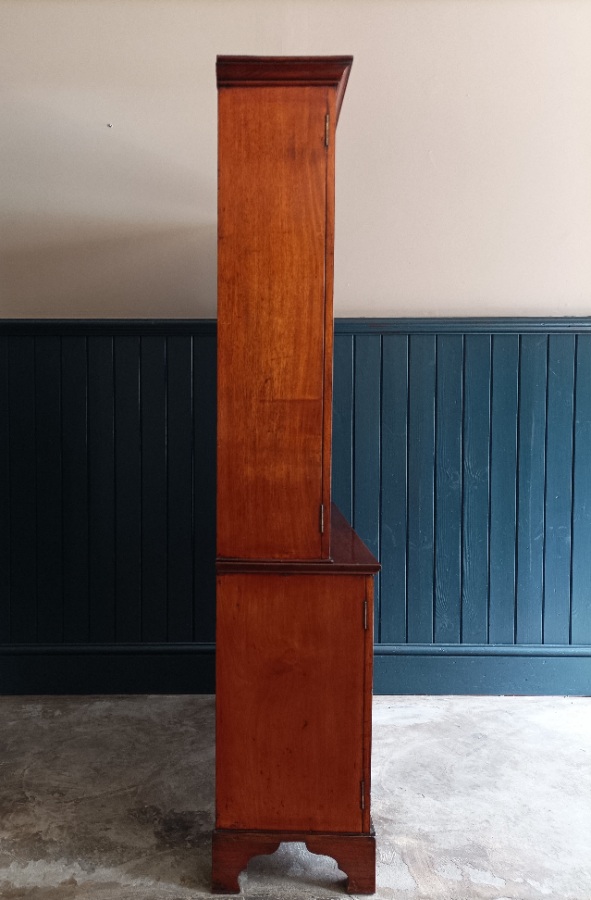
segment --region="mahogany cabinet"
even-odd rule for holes
[[[218,357],[216,725],[216,827],[213,838],[213,890],[219,892],[238,892],[238,876],[254,854],[273,852],[282,841],[304,841],[310,850],[335,857],[347,875],[349,892],[372,893],[375,885],[375,844],[370,817],[373,577],[379,565],[330,501],[333,331],[334,153],[336,123],[352,61],[350,57],[304,58],[220,57],[217,64],[219,102]]]

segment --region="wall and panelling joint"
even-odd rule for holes
[[[382,693],[590,693],[591,671],[591,319],[337,320],[335,327],[333,494],[336,502],[383,565],[377,582],[375,687]],[[0,322],[0,692],[208,691],[213,689],[215,506],[215,323],[211,321],[40,321]]]

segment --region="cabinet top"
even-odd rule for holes
[[[217,88],[269,86],[331,86],[337,90],[337,113],[340,109],[353,60],[353,56],[296,56],[290,57],[264,56],[218,56],[216,62]]]
[[[326,560],[263,560],[218,558],[216,562],[216,570],[218,574],[235,574],[248,572],[286,575],[291,574],[320,574],[327,575],[350,574],[373,574],[379,571],[381,565],[358,536],[333,502],[331,508],[331,540],[330,544],[331,558]]]

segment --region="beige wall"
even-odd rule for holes
[[[335,312],[340,316],[591,315],[591,2],[585,0],[135,0],[0,0],[0,317],[210,317],[215,315],[216,105],[215,54],[354,54],[355,60],[339,127],[337,161],[337,238]]]

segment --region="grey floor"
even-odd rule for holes
[[[378,844],[378,900],[475,900],[482,897],[498,900],[591,900],[591,698],[376,697],[374,701],[373,814]],[[40,900],[136,900],[199,900],[209,896],[211,826],[213,817],[214,710],[212,697],[0,698],[0,898]],[[330,859],[308,855],[300,845],[283,845],[274,856],[255,858],[241,879],[242,895],[250,900],[343,897],[343,876]]]

